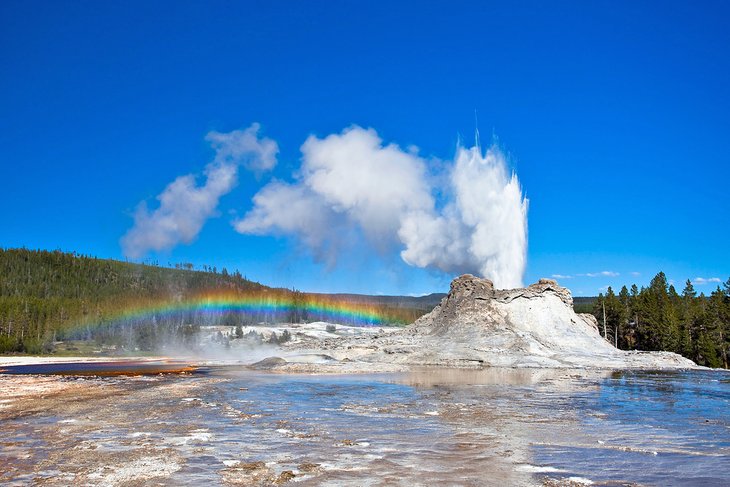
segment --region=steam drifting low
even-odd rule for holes
[[[442,166],[419,155],[416,148],[403,149],[395,144],[385,144],[374,130],[355,126],[322,138],[310,136],[301,147],[302,159],[300,168],[286,181],[273,179],[254,195],[252,208],[241,218],[233,222],[234,229],[242,234],[291,236],[303,244],[319,260],[334,266],[340,254],[356,247],[352,242],[362,241],[381,255],[398,254],[407,265],[438,270],[451,274],[471,273],[489,278],[500,288],[520,287],[526,263],[528,201],[523,195],[517,176],[509,170],[506,158],[495,144],[483,152],[478,143],[470,148],[458,145],[454,159],[446,164],[446,171],[435,171],[432,166]],[[258,136],[259,124],[254,124],[247,129],[225,133],[212,132],[206,137],[216,151],[216,157],[205,169],[206,182],[197,187],[194,175],[179,176],[158,197],[160,208],[150,212],[142,202],[135,216],[135,224],[121,240],[126,256],[137,258],[152,250],[164,250],[195,239],[208,218],[215,214],[219,199],[235,187],[239,165],[259,175],[274,168],[278,151],[276,141]]]

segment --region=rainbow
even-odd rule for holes
[[[319,321],[360,326],[378,326],[390,324],[403,324],[410,321],[402,309],[390,308],[374,303],[353,301],[325,295],[309,294],[281,291],[268,291],[270,292],[240,293],[212,292],[174,300],[169,299],[128,305],[118,311],[100,316],[94,316],[77,323],[72,328],[94,327],[119,323],[139,323],[148,322],[154,319],[184,317],[193,314],[197,316],[203,315],[213,322],[231,314],[250,317],[257,321],[278,322],[294,320]]]

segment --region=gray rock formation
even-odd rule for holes
[[[597,357],[613,360],[622,354],[599,335],[595,321],[585,316],[576,314],[572,307],[573,302],[570,292],[552,280],[544,279],[525,288],[502,290],[495,289],[491,281],[470,275],[463,275],[452,282],[450,292],[435,309],[415,322],[407,331],[414,336],[441,337],[459,345],[463,352],[468,352],[468,359],[499,366],[529,365],[539,366],[588,365]]]
[[[519,366],[556,367],[571,366],[620,368],[625,367],[674,368],[697,367],[694,363],[676,354],[660,353],[627,352],[616,349],[600,335],[597,322],[592,315],[574,313],[571,292],[553,280],[543,279],[525,288],[502,290],[495,289],[491,281],[464,274],[452,282],[450,292],[435,309],[415,322],[407,331],[410,336],[422,340],[425,350],[438,351],[435,355],[443,359],[461,359],[494,366]]]
[[[510,322],[513,308],[525,305],[530,309],[540,307],[541,300],[550,299],[553,310],[564,311],[562,307],[572,310],[573,302],[571,294],[567,289],[560,287],[555,280],[542,279],[526,288],[503,290],[496,290],[491,281],[467,274],[459,277],[452,281],[449,293],[433,311],[419,319],[412,327],[412,331],[420,333],[439,334],[478,330],[482,331],[525,327],[540,317],[528,313],[515,323]],[[552,298],[557,298],[564,306],[560,305]],[[581,322],[586,322],[585,318],[579,317]],[[545,330],[536,329],[538,333]]]
[[[571,293],[553,280],[543,279],[525,288],[502,290],[495,289],[491,281],[464,274],[452,282],[450,291],[437,307],[402,331],[379,335],[326,341],[323,350],[337,359],[374,364],[404,365],[527,367],[648,368],[690,368],[697,367],[694,363],[676,354],[665,352],[629,352],[618,350],[600,335],[595,318],[591,315],[574,313]]]

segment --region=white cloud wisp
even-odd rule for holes
[[[180,176],[167,186],[157,197],[160,206],[153,210],[148,209],[146,202],[141,202],[135,211],[133,227],[122,237],[121,243],[124,255],[133,259],[139,258],[152,250],[156,251],[167,250],[180,243],[188,244],[195,239],[208,219],[215,214],[220,197],[231,191],[237,185],[238,165],[243,165],[252,171],[264,171],[274,167],[278,150],[276,142],[267,138],[258,138],[259,124],[252,124],[249,128],[226,133],[210,132],[206,138],[216,151],[215,158],[204,169],[205,182],[201,185],[197,185],[196,176],[191,174]]]
[[[722,281],[720,278],[716,277],[705,278],[701,277],[696,277],[690,281],[693,283],[691,284],[696,285],[705,285],[713,283],[721,283]]]

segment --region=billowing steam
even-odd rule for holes
[[[397,253],[409,265],[440,270],[450,274],[471,273],[492,279],[498,288],[521,287],[526,262],[528,201],[523,196],[517,176],[509,171],[506,158],[495,144],[483,153],[477,141],[475,148],[457,147],[455,160],[447,165],[446,174],[436,174],[414,148],[406,151],[394,144],[385,145],[374,130],[354,126],[321,139],[311,135],[302,146],[302,164],[290,183],[273,179],[253,196],[253,208],[232,224],[241,234],[264,235],[273,234],[294,236],[321,261],[334,265],[339,254],[352,247],[355,240],[361,240],[381,254]],[[258,136],[259,124],[253,124],[247,129],[224,133],[212,132],[206,137],[216,152],[215,159],[205,167],[205,182],[199,186],[194,175],[179,176],[158,197],[160,207],[150,212],[144,202],[137,207],[134,225],[121,240],[125,255],[137,259],[150,250],[167,250],[181,243],[189,243],[197,237],[207,219],[216,214],[219,199],[235,187],[240,165],[259,175],[274,168],[278,151],[276,141]]]
[[[241,219],[233,223],[236,230],[246,234],[285,234],[297,237],[318,257],[333,262],[343,247],[343,239],[354,233],[362,234],[370,245],[382,253],[399,247],[401,258],[410,265],[425,268],[434,268],[453,274],[469,272],[492,279],[499,288],[521,287],[526,262],[528,201],[524,198],[517,177],[509,172],[505,157],[495,145],[483,155],[478,145],[469,149],[459,146],[455,159],[442,183],[429,172],[427,162],[414,151],[405,151],[395,144],[384,145],[374,130],[353,126],[338,134],[333,134],[321,139],[311,136],[302,146],[302,165],[293,183],[271,182],[254,195],[254,207]]]
[[[380,252],[394,251],[399,243],[398,233],[404,215],[434,207],[434,202],[426,181],[426,170],[422,159],[393,145],[383,146],[375,131],[352,127],[339,134],[334,134],[320,140],[311,135],[301,147],[303,158],[297,181],[291,184],[275,181],[264,187],[254,197],[254,208],[234,224],[236,230],[242,233],[261,235],[271,233],[295,235],[314,252],[315,256],[333,264],[341,250],[350,247],[353,233],[359,230],[368,242]]]

